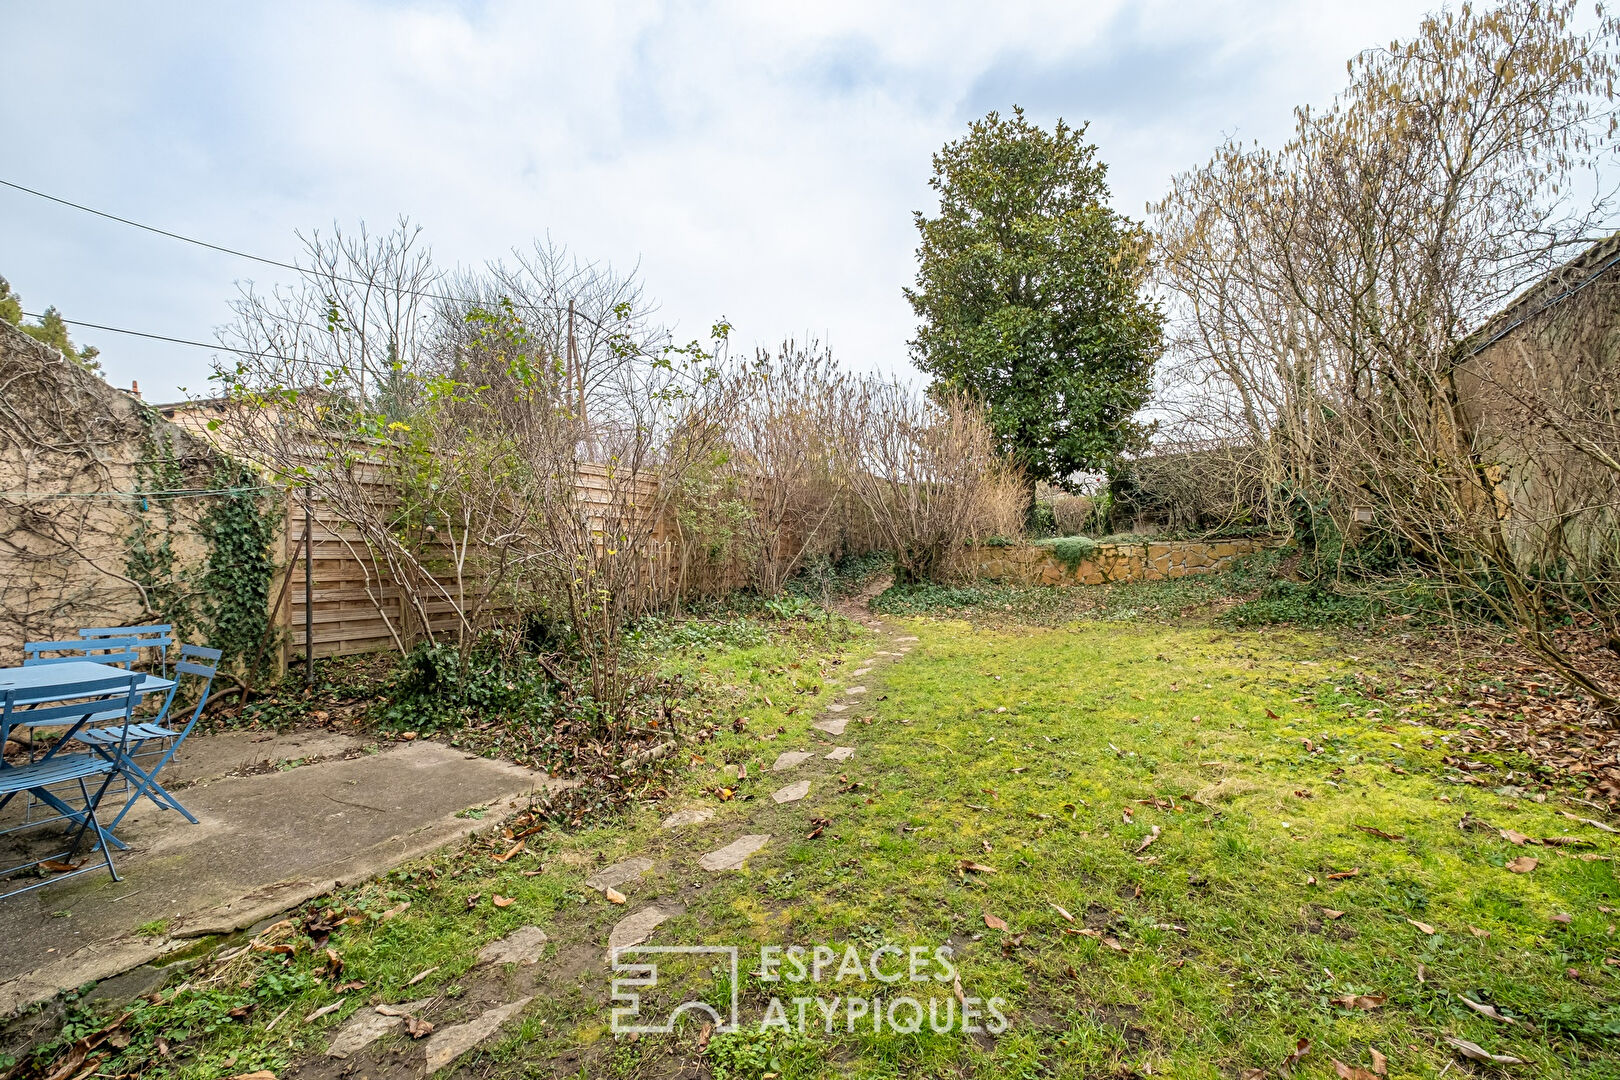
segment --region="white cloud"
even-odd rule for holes
[[[541,5],[513,0],[448,5],[305,1],[208,9],[77,3],[21,5],[6,15],[13,48],[0,78],[8,123],[0,176],[187,233],[283,259],[293,251],[292,230],[339,220],[384,224],[403,211],[424,224],[442,262],[477,262],[547,232],[588,256],[640,266],[651,291],[688,336],[724,313],[748,341],[814,333],[859,367],[901,371],[912,320],[899,290],[912,277],[912,210],[927,205],[929,155],[983,111],[1023,102],[1038,119],[1087,120],[1112,169],[1117,205],[1133,214],[1230,131],[1275,140],[1287,130],[1294,103],[1325,100],[1341,83],[1349,53],[1413,31],[1423,4],[1162,3],[890,4]],[[69,317],[207,340],[237,279],[273,273],[0,190],[0,267],[31,304],[57,303]],[[81,331],[102,348],[110,377],[160,398],[203,387],[207,353]]]

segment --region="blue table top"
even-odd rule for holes
[[[51,699],[51,692],[57,687],[102,679],[128,676],[132,673],[122,668],[90,661],[75,661],[61,664],[43,664],[0,669],[0,694],[13,689],[38,691],[37,695],[18,694],[16,701],[20,704],[29,704]],[[136,691],[141,695],[167,691],[175,681],[144,673]]]

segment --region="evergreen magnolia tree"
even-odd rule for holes
[[[1085,138],[1085,127],[1071,127],[1059,120],[1051,132],[1031,123],[1017,107],[1008,119],[992,111],[934,157],[931,184],[940,197],[939,216],[914,215],[921,237],[916,287],[905,292],[921,322],[911,355],[939,389],[969,392],[983,401],[999,443],[1023,468],[1031,502],[1037,480],[1063,484],[1078,472],[1103,470],[1144,431],[1132,418],[1150,396],[1153,366],[1161,347],[1162,318],[1157,305],[1140,295],[1149,262],[1146,230],[1107,207],[1106,168]]]

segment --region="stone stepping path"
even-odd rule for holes
[[[771,838],[768,834],[752,834],[743,836],[724,847],[699,857],[699,865],[710,871],[723,871],[740,870],[748,857],[765,847]]]
[[[426,1070],[430,1074],[447,1066],[492,1035],[509,1019],[520,1012],[534,999],[529,996],[489,1010],[473,1020],[437,1031],[428,1037],[426,1048]]]
[[[498,940],[485,945],[477,954],[481,963],[505,963],[532,964],[538,961],[548,940],[546,933],[537,926],[525,926]]]
[[[806,797],[809,793],[811,784],[809,780],[802,780],[786,786],[772,793],[772,799],[779,804],[798,801]]]
[[[644,857],[634,857],[609,866],[585,879],[586,886],[598,892],[602,892],[635,882],[655,865],[652,859]]]
[[[532,995],[487,1010],[471,1020],[435,1031],[425,1040],[426,1070],[429,1075],[449,1066],[489,1038],[533,1001]],[[330,1039],[327,1056],[344,1059],[404,1026],[404,1014],[416,1014],[437,999],[425,999],[395,1006],[367,1007],[355,1013]],[[529,924],[479,949],[479,963],[532,965],[542,960],[549,938],[541,928]],[[683,912],[682,906],[650,904],[617,920],[608,935],[609,950],[641,945],[664,923]],[[705,871],[718,872],[742,870],[747,859],[769,844],[770,834],[747,834],[716,850],[699,856],[698,863]],[[586,886],[601,893],[636,883],[656,865],[652,858],[638,855],[607,866],[586,878]],[[713,808],[699,807],[671,812],[661,823],[666,830],[702,825],[717,817]],[[835,714],[847,711],[853,703],[841,701],[823,706],[827,715],[810,725],[814,730],[841,737],[850,719]],[[811,780],[803,779],[776,790],[771,797],[777,805],[800,801],[810,794]],[[779,754],[769,771],[782,772],[798,768],[816,756],[816,751],[786,751]],[[822,757],[830,762],[849,762],[857,752],[854,746],[835,746]],[[865,685],[845,687],[843,696],[857,699],[869,691]],[[876,651],[873,656],[903,657],[911,648],[905,644],[897,651]],[[857,678],[871,673],[874,664],[868,663],[851,672]],[[891,638],[892,643],[918,642],[916,635]]]
[[[674,829],[690,825],[701,824],[710,820],[715,816],[715,810],[708,808],[698,808],[674,812],[666,817],[661,824],[664,829]]]
[[[680,912],[674,909],[665,909],[655,905],[650,905],[619,920],[609,933],[609,949],[621,948],[640,944],[646,940],[658,926]]]

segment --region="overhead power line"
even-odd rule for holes
[[[58,314],[59,321],[72,326],[127,335],[196,347],[293,362],[293,358],[266,352],[236,348],[215,343],[202,342],[193,340],[64,318]],[[43,319],[45,315],[22,311],[23,316],[36,319]]]
[[[0,178],[0,185],[45,200],[121,224],[171,239],[235,257],[301,274],[317,273],[304,267],[196,238],[131,219]],[[487,302],[482,299],[400,288],[400,293],[426,299],[480,305]],[[377,282],[330,273],[320,273],[320,277],[350,285],[375,286]],[[190,344],[199,343],[108,327],[94,327],[98,329]],[[570,312],[576,317],[606,332],[612,332],[610,328],[584,312]],[[562,305],[554,304],[547,306],[525,303],[518,306],[560,314],[565,310]],[[228,348],[223,346],[207,345],[211,348]],[[230,349],[235,352],[247,352],[239,349]]]

